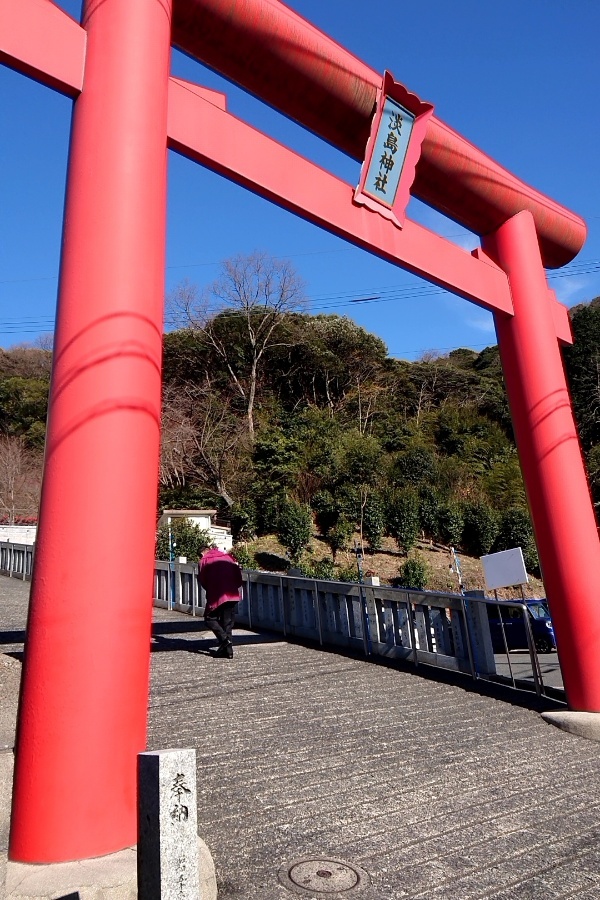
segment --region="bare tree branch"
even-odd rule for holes
[[[276,259],[257,251],[248,256],[238,255],[223,262],[221,276],[203,293],[185,281],[167,298],[170,321],[202,332],[208,344],[224,364],[235,390],[245,403],[248,433],[254,435],[254,410],[260,367],[270,349],[281,344],[277,337],[277,329],[286,313],[303,308],[306,302],[304,284],[289,261]],[[224,326],[231,315],[242,321],[244,326],[241,339],[245,345],[244,359],[240,362],[239,346],[232,346],[231,335]]]
[[[163,399],[160,481],[166,487],[182,487],[191,482],[199,482],[218,494],[231,506],[234,501],[230,485],[239,475],[241,458],[246,451],[245,430],[241,421],[233,414],[229,405],[222,395],[215,394],[208,383],[201,386],[187,384],[181,388],[167,385],[164,390]]]
[[[13,525],[18,518],[36,516],[39,505],[42,471],[42,463],[41,454],[37,454],[27,449],[24,438],[20,436],[0,435],[0,515]]]

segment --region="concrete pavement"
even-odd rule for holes
[[[545,724],[535,698],[458,678],[364,659],[238,630],[234,660],[211,659],[203,623],[178,614],[155,611],[149,722],[149,748],[196,747],[198,762],[198,827],[215,860],[220,900],[292,900],[293,896],[390,900],[514,900],[600,899],[600,776],[598,745]],[[19,650],[18,633],[24,628],[27,586],[0,578],[0,650]]]

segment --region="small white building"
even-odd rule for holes
[[[209,532],[212,541],[219,549],[227,552],[233,547],[233,541],[230,528],[213,524],[217,511],[213,509],[202,509],[200,510],[164,510],[158,522],[159,527],[176,519],[187,519],[200,528]]]

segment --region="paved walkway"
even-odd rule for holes
[[[497,674],[503,676],[510,683],[512,678],[534,684],[531,662],[528,650],[516,650],[510,652],[508,659],[505,653],[495,655],[496,669]],[[556,688],[564,691],[563,681],[556,651],[548,654],[538,654],[538,660],[544,687]]]
[[[177,614],[157,611],[153,639],[149,748],[196,747],[198,756],[199,831],[214,855],[221,900],[292,900],[295,895],[277,879],[297,858],[321,857],[317,887],[301,893],[306,898],[381,900],[420,898],[427,900],[547,900],[600,898],[600,746],[552,728],[510,692],[483,695],[469,682],[415,672],[243,631],[238,632],[233,661],[211,659],[202,623]],[[27,586],[0,578],[0,651],[18,649],[24,623]],[[369,873],[363,888],[335,893],[327,885],[327,859],[340,859]]]

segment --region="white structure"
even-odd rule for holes
[[[213,509],[203,509],[199,510],[165,510],[160,518],[158,523],[159,527],[176,519],[187,519],[200,528],[209,532],[212,541],[219,549],[227,552],[233,547],[233,541],[230,528],[223,526],[214,525],[214,521],[217,511]]]
[[[0,525],[0,542],[7,542],[19,544],[24,544],[30,546],[34,544],[36,539],[37,526],[33,525]]]

